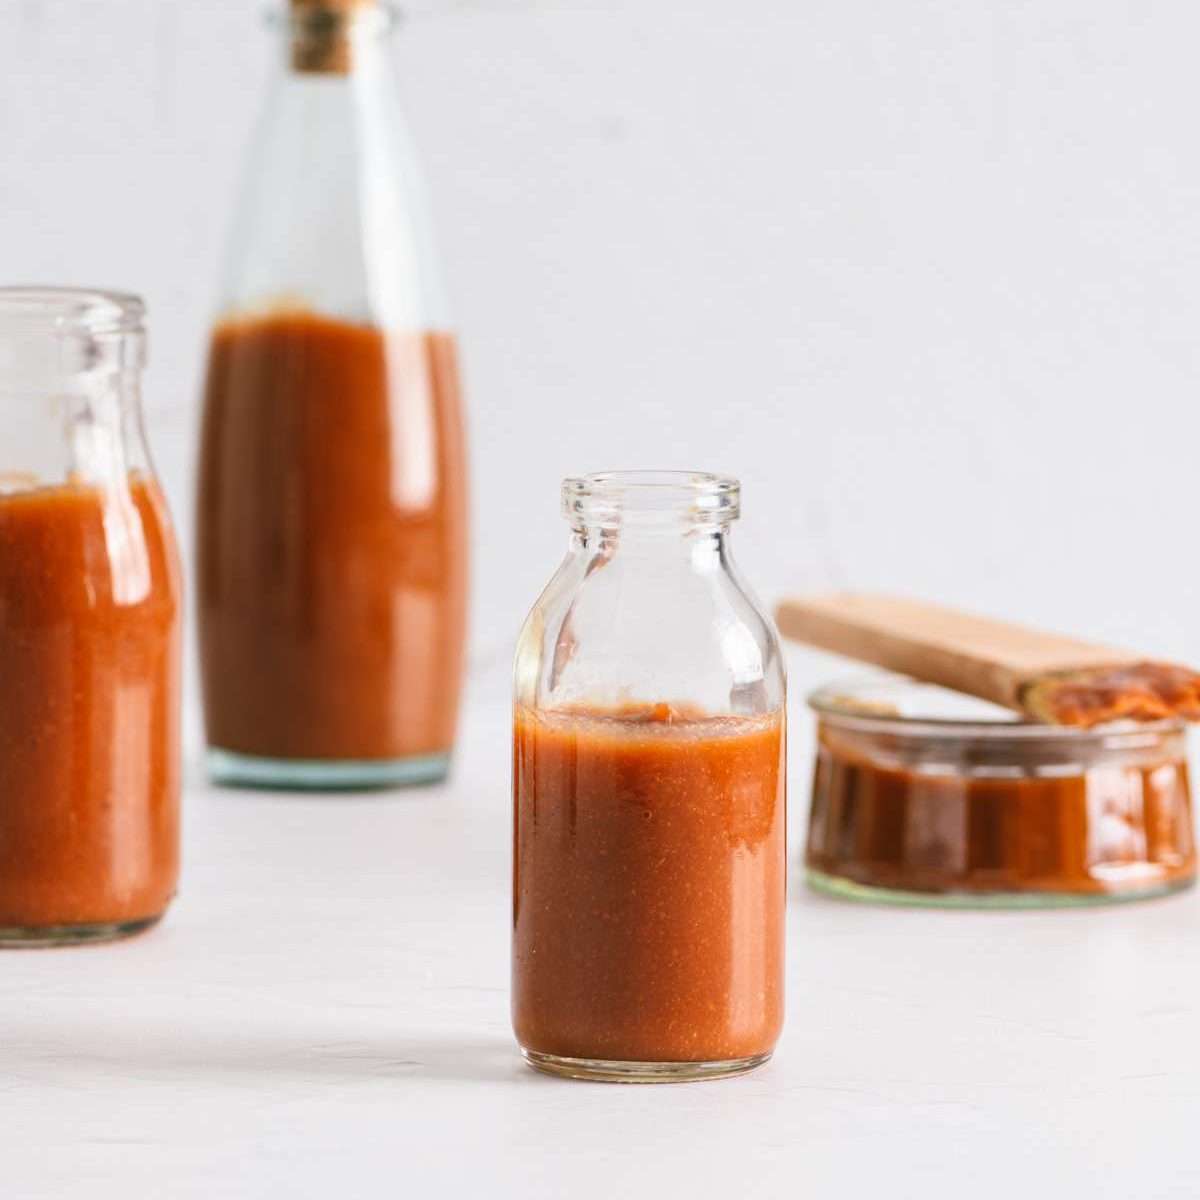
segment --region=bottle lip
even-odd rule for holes
[[[144,327],[145,304],[138,295],[130,293],[100,289],[27,285],[0,286],[0,326],[14,326],[55,336],[69,337],[84,334],[92,337],[141,333]]]
[[[575,525],[616,525],[639,519],[681,519],[696,525],[723,525],[737,518],[740,512],[740,482],[732,476],[708,472],[668,470],[615,470],[564,478],[561,495],[564,514]]]

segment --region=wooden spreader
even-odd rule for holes
[[[788,638],[997,703],[1039,722],[1084,727],[1119,720],[1148,721],[1176,717],[1200,721],[1200,674],[1182,666],[1150,660],[1141,655],[912,600],[872,594],[837,594],[784,599],[775,610],[780,631]]]

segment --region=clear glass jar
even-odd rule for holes
[[[455,346],[437,266],[422,180],[396,102],[386,39],[391,10],[370,0],[293,0],[280,26],[282,60],[252,152],[231,243],[224,293],[210,345],[201,440],[197,518],[198,620],[210,770],[219,781],[272,786],[351,788],[437,780],[446,774],[454,739],[464,656],[467,576],[466,460]]]
[[[0,944],[47,944],[109,939],[141,930],[161,917],[176,889],[179,859],[181,587],[175,535],[147,453],[140,411],[140,380],[144,354],[143,305],[132,295],[67,289],[0,288],[0,739]]]
[[[1033,907],[1091,904],[1155,896],[1192,885],[1196,863],[1184,724],[1177,721],[1117,724],[1083,730],[1029,723],[998,707],[929,685],[885,675],[821,689],[809,699],[818,719],[818,741],[806,851],[807,880],[818,889],[848,898],[946,906]]]
[[[525,621],[515,663],[513,1024],[517,1039],[531,1066],[569,1077],[630,1081],[667,1081],[732,1075],[751,1069],[770,1057],[782,1025],[785,898],[785,676],[776,633],[732,566],[728,528],[739,512],[739,484],[727,477],[679,472],[618,472],[566,480],[562,503],[572,527],[569,553]]]

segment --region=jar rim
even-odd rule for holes
[[[1003,744],[1060,742],[1085,747],[1130,748],[1153,744],[1165,736],[1184,732],[1187,724],[1177,717],[1147,722],[1122,721],[1088,728],[1057,726],[1030,721],[992,705],[997,715],[968,716],[914,715],[887,707],[926,694],[948,691],[906,676],[872,673],[825,685],[808,694],[807,703],[821,721],[838,728],[918,742],[928,739],[942,742]]]
[[[634,469],[602,471],[564,478],[561,491],[563,508],[568,518],[589,523],[604,523],[624,520],[630,516],[685,516],[704,523],[722,523],[736,519],[740,510],[740,483],[735,477],[719,473],[681,470]]]
[[[94,288],[27,285],[0,286],[0,325],[10,324],[42,330],[52,335],[67,337],[83,334],[94,336],[139,333],[143,328],[145,305],[141,298],[133,293]]]

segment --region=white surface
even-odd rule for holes
[[[1200,896],[1101,912],[987,915],[871,911],[792,894],[789,1022],[776,1064],[747,1080],[676,1089],[623,1091],[537,1079],[518,1064],[507,1030],[508,783],[505,670],[518,624],[561,553],[556,484],[563,474],[610,467],[673,466],[732,471],[746,482],[738,556],[766,600],[793,586],[881,585],[1200,660],[1200,583],[1192,527],[1200,420],[1200,160],[1195,137],[1196,5],[1099,0],[967,5],[958,0],[423,0],[395,45],[413,128],[431,177],[451,289],[463,328],[475,473],[474,681],[459,770],[449,790],[330,802],[191,791],[183,895],[161,930],[118,948],[0,956],[0,1196],[114,1196],[671,1195],[680,1176],[692,1194],[814,1196],[1190,1196],[1200,1192],[1193,1130],[1199,1086]],[[4,0],[0,7],[0,263],[3,280],[114,285],[145,293],[151,311],[150,435],[187,545],[200,358],[238,171],[272,49],[253,0]],[[802,836],[807,738],[793,732],[793,842]],[[840,668],[806,656],[792,696]]]
[[[1013,914],[900,911],[847,905],[806,894],[795,874],[789,908],[788,1019],[775,1061],[744,1080],[643,1088],[547,1080],[521,1065],[508,1026],[509,852],[507,681],[500,671],[473,689],[455,781],[445,789],[335,798],[189,790],[184,888],[164,924],[138,940],[107,947],[0,955],[0,1195],[28,1200],[50,1197],[300,1197],[921,1196],[930,1200],[1024,1196],[1195,1197],[1200,1178],[1193,1142],[1199,1079],[1200,894],[1104,910]],[[798,850],[806,804],[807,723],[793,703],[792,836]]]

